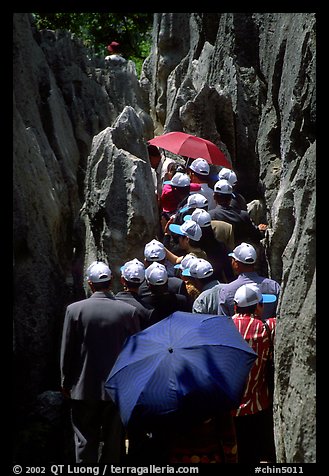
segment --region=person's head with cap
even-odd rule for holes
[[[222,205],[229,205],[231,201],[233,194],[233,188],[229,181],[225,179],[219,179],[214,185],[214,198],[217,204]]]
[[[191,220],[185,222],[181,225],[175,224],[170,224],[169,229],[172,233],[178,235],[179,239],[179,244],[183,250],[187,250],[190,246],[195,248],[198,247],[198,243],[202,236],[202,232],[201,228],[197,223]]]
[[[197,259],[198,258],[194,255],[190,253],[187,253],[181,260],[178,264],[174,265],[174,268],[179,270],[180,274],[187,268],[189,268],[190,265],[192,261]]]
[[[170,180],[165,180],[162,185],[170,185],[172,190],[172,196],[174,196],[177,201],[177,205],[190,194],[190,182],[191,184],[190,177],[186,173],[180,172],[176,172]]]
[[[199,208],[203,209],[207,211],[208,211],[208,202],[207,198],[203,195],[199,193],[191,193],[188,197],[186,203],[179,211],[181,213],[187,213],[191,214],[192,213],[194,209]]]
[[[209,164],[205,159],[201,158],[196,158],[189,166],[189,173],[191,177],[191,181],[193,182],[200,183],[208,182],[209,172],[210,174],[210,168]]]
[[[121,281],[125,289],[138,289],[141,284],[145,278],[145,268],[143,263],[136,258],[129,261],[124,264],[121,268]]]
[[[211,263],[205,259],[199,258],[194,259],[196,260],[190,260],[189,266],[182,271],[182,276],[189,277],[197,289],[201,290],[204,286],[204,285],[213,280],[212,276],[214,271]]]
[[[164,262],[164,261],[166,257],[166,250],[164,244],[159,241],[155,239],[152,240],[144,246],[144,252],[145,264],[148,265],[149,263],[156,262]]]
[[[148,284],[152,291],[153,292],[157,292],[157,291],[161,292],[167,288],[168,278],[168,274],[166,268],[162,263],[155,262],[146,268],[145,273],[145,277]]]
[[[172,187],[180,189],[181,188],[185,188],[185,189],[190,187],[190,178],[187,173],[181,172],[176,172],[173,176],[171,180],[167,181],[163,181],[165,185],[171,185]]]
[[[231,169],[223,167],[219,172],[218,175],[218,180],[224,179],[228,181],[233,188],[237,183],[237,177],[235,172]]]
[[[251,314],[255,313],[257,317],[261,317],[263,310],[263,305],[266,303],[271,303],[276,301],[277,299],[276,295],[272,294],[262,294],[262,293],[259,287],[256,283],[248,283],[243,285],[236,290],[234,297],[235,311],[236,313]]]
[[[101,261],[94,261],[87,269],[86,274],[86,278],[92,290],[95,291],[106,289],[109,289],[111,283],[112,273],[110,269],[107,264]]]
[[[198,208],[204,209],[208,212],[208,199],[203,195],[199,193],[192,193],[188,198],[186,205],[189,209],[193,209]]]
[[[232,267],[235,273],[239,274],[244,271],[253,271],[257,260],[257,253],[255,249],[252,245],[248,243],[243,242],[234,248],[232,252],[228,254],[232,259]]]
[[[196,208],[191,215],[187,215],[184,217],[184,221],[192,220],[196,222],[201,228],[210,227],[211,225],[211,217],[209,213],[205,210],[204,209]]]

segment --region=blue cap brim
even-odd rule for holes
[[[271,303],[276,301],[277,299],[276,295],[272,294],[262,294],[262,299],[263,303]]]
[[[172,184],[172,182],[170,181],[164,181],[163,184],[173,185]]]
[[[191,274],[190,276],[190,272],[189,268],[187,268],[182,271],[182,276],[189,276],[190,278]]]
[[[177,269],[181,269],[181,264],[180,263],[173,266],[175,267],[173,268]]]
[[[176,234],[178,234],[184,236],[184,232],[183,234],[180,228],[180,225],[176,224],[170,224],[169,226],[169,230]]]
[[[185,215],[183,218],[183,219],[185,222],[191,220],[192,219],[192,215]]]
[[[183,213],[189,210],[190,208],[187,206],[184,207],[180,209],[179,210],[180,213]]]

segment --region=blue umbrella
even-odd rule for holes
[[[141,423],[145,426],[175,419],[188,419],[205,418],[238,406],[242,397],[249,372],[257,356],[238,331],[231,317],[192,313],[177,311],[159,322],[129,337],[115,363],[105,384],[106,390],[118,406],[122,421],[125,426]]]

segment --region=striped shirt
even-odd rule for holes
[[[232,318],[238,330],[247,342],[257,354],[258,356],[253,366],[250,371],[246,386],[245,391],[238,409],[232,412],[232,416],[241,416],[256,413],[267,408],[271,404],[272,400],[265,378],[266,370],[266,363],[269,355],[270,347],[269,337],[263,322],[252,314],[235,314]],[[276,322],[276,318],[271,318],[266,320],[270,328],[273,342]]]

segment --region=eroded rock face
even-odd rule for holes
[[[121,287],[119,283],[120,268],[125,261],[135,258],[144,261],[144,245],[153,239],[157,232],[157,226],[159,218],[149,160],[145,143],[141,140],[142,124],[133,108],[126,107],[112,128],[107,128],[94,137],[86,173],[85,195],[86,199],[83,209],[86,231],[86,243],[85,268],[95,259],[104,260],[109,263],[115,278],[114,283],[114,290],[118,291]]]
[[[37,31],[32,27],[30,15],[16,13],[14,17],[14,54],[13,59],[14,89],[14,265],[15,287],[14,320],[15,350],[15,394],[20,408],[33,402],[38,393],[59,386],[59,346],[65,309],[69,302],[85,297],[84,284],[84,264],[91,252],[89,244],[94,236],[86,236],[86,225],[81,211],[87,195],[88,212],[93,219],[99,216],[105,200],[109,221],[105,230],[95,230],[95,225],[90,226],[92,233],[99,234],[112,246],[108,256],[116,268],[135,252],[140,256],[144,240],[153,233],[156,221],[154,203],[147,187],[151,176],[145,143],[153,134],[153,123],[147,111],[140,106],[145,104],[132,61],[123,68],[101,68],[78,40],[65,31]],[[90,189],[85,189],[86,170],[91,171],[94,157],[89,160],[93,140],[102,130],[109,140],[103,165],[109,159],[108,173],[114,173],[113,177],[101,177],[101,165],[95,180],[88,174]],[[95,186],[105,189],[97,196]],[[114,135],[107,135],[110,127]],[[113,164],[110,150],[114,151]],[[103,198],[107,192],[111,198]]]

